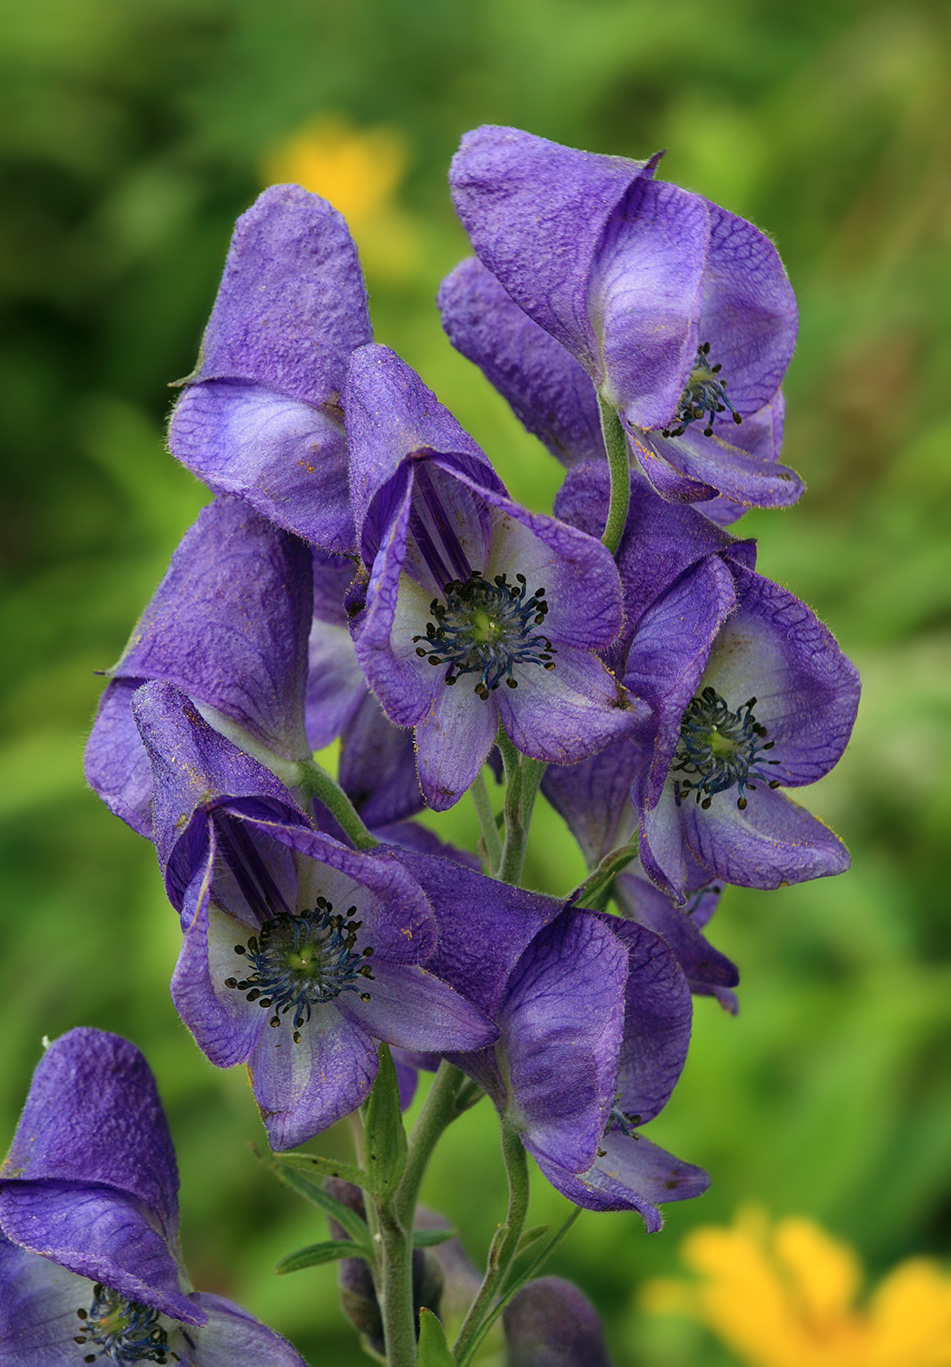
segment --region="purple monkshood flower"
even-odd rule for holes
[[[86,778],[109,808],[142,835],[151,836],[151,769],[131,712],[131,696],[147,680],[161,680],[184,691],[218,729],[237,737],[245,748],[269,753],[273,762],[309,759],[304,706],[312,589],[311,553],[306,546],[256,513],[241,499],[223,495],[203,510],[174,553],[169,568],[135,628],[103,696],[85,754]]]
[[[501,1313],[506,1342],[508,1367],[612,1367],[598,1315],[588,1299],[575,1285],[556,1277],[546,1277],[530,1282],[519,1291]]]
[[[351,448],[351,483],[360,549],[368,574],[364,605],[354,600],[353,643],[366,678],[392,723],[415,730],[420,785],[428,804],[439,811],[455,804],[479,773],[501,725],[520,752],[539,760],[574,763],[628,728],[637,707],[593,652],[608,646],[622,628],[620,585],[614,560],[600,542],[555,519],[530,513],[511,500],[480,449],[409,368],[388,348],[370,345],[353,354],[347,392],[347,427]]]
[[[602,914],[567,908],[536,935],[513,970],[495,1017],[502,1031],[495,1049],[453,1059],[483,1086],[553,1185],[576,1204],[597,1210],[632,1209],[639,1211],[649,1232],[661,1228],[660,1202],[686,1199],[705,1191],[709,1179],[699,1168],[681,1162],[637,1133],[635,1128],[653,1118],[665,1106],[684,1064],[691,1028],[691,990],[664,940],[638,924]]]
[[[567,348],[519,307],[495,277],[477,258],[469,258],[454,269],[441,285],[437,300],[445,329],[454,347],[478,366],[509,403],[520,420],[560,462],[570,468],[584,461],[605,459],[597,394],[592,379]],[[728,444],[750,457],[749,471],[760,463],[767,474],[778,460],[783,434],[784,405],[781,388],[766,405],[731,428]],[[709,439],[692,427],[679,438],[653,434],[648,445],[628,434],[629,456],[636,467],[642,460],[649,477],[656,462],[654,447],[677,465],[676,447],[691,443],[720,451],[725,437],[721,430]],[[726,526],[747,510],[742,502],[705,494],[697,505],[704,515]]]
[[[347,454],[341,402],[350,352],[371,339],[366,292],[354,244],[342,216],[322,198],[291,184],[269,187],[237,222],[217,299],[204,335],[199,360],[173,413],[168,441],[173,454],[215,491],[241,494],[263,515],[314,544],[339,552],[351,552],[355,545],[347,482]]]
[[[762,457],[759,438],[742,450],[733,443],[737,428],[750,420],[763,429],[778,426],[777,393],[794,348],[797,326],[795,298],[775,248],[754,226],[697,195],[652,178],[659,157],[640,162],[577,151],[515,129],[486,126],[465,134],[449,174],[454,202],[478,256],[523,311],[567,349],[589,374],[602,401],[617,410],[642,468],[660,493],[675,501],[696,502],[722,494],[739,505],[782,506],[797,501],[803,485],[793,471]]]
[[[357,569],[350,559],[314,550],[314,613],[309,642],[309,666],[306,701],[307,734],[311,747],[317,751],[340,737],[338,780],[366,824],[373,829],[401,821],[421,810],[424,804],[417,778],[412,730],[398,728],[388,720],[368,686],[354,649],[344,600]]]
[[[781,789],[814,783],[839,762],[856,717],[860,687],[857,672],[817,616],[791,593],[730,559],[712,555],[694,565],[640,619],[630,645],[623,678],[652,708],[651,720],[635,733],[642,759],[630,791],[640,819],[640,858],[649,876],[663,891],[685,898],[694,860],[712,877],[743,886],[770,888],[845,871],[850,861],[844,845],[822,822],[784,796]]]
[[[361,853],[316,830],[279,779],[207,725],[187,698],[166,684],[151,683],[137,693],[132,707],[153,769],[153,830],[169,898],[182,917],[183,946],[172,980],[172,1000],[203,1052],[219,1067],[246,1063],[270,1142],[277,1149],[297,1146],[355,1108],[367,1097],[377,1071],[377,1041],[424,1052],[484,1047],[497,1036],[497,1028],[469,999],[427,968],[437,942],[438,924],[427,896],[392,846]]]
[[[608,891],[623,916],[641,924],[662,937],[675,956],[694,994],[715,996],[724,1008],[735,1014],[738,1008],[733,989],[740,979],[735,965],[708,942],[702,931],[717,908],[723,886],[688,855],[687,903],[679,907],[674,897],[652,885],[638,860],[634,860],[616,875]],[[593,757],[574,766],[549,766],[541,782],[544,795],[566,821],[592,870],[607,856],[637,838],[638,816],[629,795],[643,761],[638,745],[624,738]]]
[[[142,1055],[132,1044],[112,1034],[81,1027],[53,1042],[39,1064],[11,1147],[0,1174],[0,1362],[21,1367],[62,1367],[103,1359],[117,1363],[181,1363],[183,1367],[307,1367],[290,1344],[235,1305],[216,1295],[189,1291],[179,1247],[178,1172],[172,1143],[153,1077]]]

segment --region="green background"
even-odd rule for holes
[[[259,161],[270,145],[322,111],[401,130],[411,155],[398,203],[419,244],[415,266],[399,280],[368,272],[376,337],[398,349],[485,447],[517,498],[548,507],[561,473],[442,335],[432,300],[440,279],[468,249],[446,193],[446,168],[463,130],[484,122],[510,123],[574,146],[641,157],[667,146],[662,174],[751,218],[776,239],[799,297],[803,327],[788,381],[787,459],[810,486],[796,510],[749,515],[741,527],[761,537],[760,568],[812,604],[862,670],[865,692],[853,740],[838,770],[804,797],[851,845],[854,868],[842,878],[767,894],[729,890],[711,937],[742,966],[740,1018],[700,1000],[687,1072],[652,1136],[713,1174],[704,1199],[669,1211],[666,1231],[648,1240],[635,1215],[583,1215],[555,1265],[597,1301],[617,1363],[664,1367],[729,1361],[700,1329],[636,1311],[636,1284],[677,1268],[677,1242],[696,1222],[727,1221],[742,1202],[814,1216],[856,1244],[874,1275],[913,1251],[948,1255],[951,1230],[951,920],[946,878],[951,748],[951,486],[949,205],[949,10],[944,4],[811,0],[784,5],[743,0],[411,0],[136,0],[7,0],[0,25],[0,87],[3,479],[0,740],[3,967],[0,1141],[10,1135],[44,1036],[84,1023],[124,1033],[147,1053],[168,1110],[182,1168],[183,1242],[195,1285],[232,1296],[291,1337],[314,1365],[363,1361],[336,1308],[332,1267],[272,1278],[275,1260],[321,1230],[254,1166],[246,1144],[263,1136],[243,1073],[218,1074],[197,1051],[167,998],[179,936],[149,846],[111,817],[84,786],[80,759],[102,680],[206,492],[163,451],[170,381],[190,371],[235,218],[260,191]],[[478,1259],[501,1212],[493,1115],[484,1103],[446,1140],[424,1192],[464,1230]],[[580,867],[562,824],[543,810],[529,872],[537,886],[567,891]],[[560,1217],[565,1205],[536,1174],[533,1222]],[[449,822],[459,834],[472,828],[467,800]],[[324,1151],[345,1151],[345,1130],[322,1137]]]

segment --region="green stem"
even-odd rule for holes
[[[384,1331],[387,1367],[416,1367],[417,1349],[412,1290],[412,1223],[407,1230],[396,1214],[395,1200],[373,1201],[376,1208],[374,1239],[380,1241],[380,1276],[377,1291]]]
[[[406,1163],[395,1199],[396,1210],[403,1226],[411,1230],[413,1222],[419,1188],[428,1162],[441,1135],[457,1115],[456,1100],[465,1077],[461,1070],[443,1059],[436,1074],[427,1097],[409,1137]]]
[[[520,884],[533,809],[541,778],[546,768],[545,763],[522,755],[514,746],[500,725],[497,742],[502,757],[505,780],[504,817],[504,841],[501,857],[495,872],[496,878],[513,886]]]
[[[632,840],[607,854],[572,894],[569,900],[576,907],[598,909],[604,902],[615,877],[637,856],[639,848],[639,838],[636,833]]]
[[[506,1221],[498,1230],[489,1253],[485,1275],[479,1291],[469,1310],[453,1347],[454,1356],[460,1367],[468,1360],[477,1347],[483,1320],[490,1311],[496,1290],[508,1271],[517,1253],[527,1213],[529,1197],[529,1176],[525,1151],[517,1131],[503,1122],[502,1131],[502,1149],[508,1183],[509,1197]]]
[[[610,504],[605,528],[601,541],[615,555],[626,524],[630,500],[631,476],[626,436],[617,410],[599,396],[599,403],[602,433],[609,466],[610,482]]]
[[[357,849],[368,849],[376,847],[379,843],[365,826],[347,795],[335,780],[312,760],[300,761],[300,778],[298,784],[310,797],[315,797],[329,810]]]
[[[484,851],[484,864],[488,872],[493,873],[498,869],[502,856],[502,847],[495,815],[492,807],[483,773],[480,772],[470,790],[479,821]]]

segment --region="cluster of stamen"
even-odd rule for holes
[[[762,758],[773,746],[775,742],[765,740],[767,729],[756,721],[752,710],[758,700],[753,696],[734,712],[712,687],[708,686],[691,700],[683,716],[678,747],[671,770],[682,776],[675,780],[677,800],[693,791],[702,809],[709,809],[713,795],[737,786],[738,790],[737,806],[742,812],[747,806],[746,790],[755,791],[755,785],[749,781],[749,776],[756,766],[777,765],[780,761]],[[769,780],[768,787],[780,787],[778,780]]]
[[[510,689],[519,685],[512,672],[516,665],[537,664],[550,671],[555,667],[552,656],[557,653],[548,638],[533,629],[543,625],[548,611],[544,588],[538,588],[528,597],[526,576],[517,573],[512,585],[504,572],[490,580],[475,570],[466,581],[454,580],[445,585],[445,603],[435,599],[430,604],[431,619],[426,626],[426,635],[413,636],[417,656],[428,659],[433,666],[448,665],[444,682],[453,686],[461,675],[476,673],[479,677],[474,690],[483,701],[504,681]]]
[[[610,1111],[604,1133],[606,1137],[611,1131],[619,1131],[629,1137],[636,1137],[634,1133],[638,1125],[643,1122],[640,1114],[623,1112],[620,1107],[620,1097],[618,1094]],[[599,1147],[597,1151],[598,1158],[606,1156],[607,1150]]]
[[[356,953],[357,934],[363,921],[353,919],[358,909],[351,905],[345,916],[335,912],[329,900],[318,896],[313,910],[299,914],[281,913],[265,921],[256,935],[233,947],[236,954],[246,958],[252,971],[244,979],[226,978],[224,986],[245,993],[247,999],[265,1009],[274,1008],[268,1024],[274,1029],[280,1026],[281,1018],[293,1010],[293,1041],[301,1042],[301,1029],[311,1017],[313,1007],[331,1002],[344,991],[358,991],[362,1001],[371,999],[363,985],[374,977],[368,961],[374,951],[369,946]]]
[[[77,1344],[95,1346],[98,1350],[84,1355],[83,1361],[89,1364],[102,1357],[116,1364],[132,1364],[142,1362],[166,1363],[181,1360],[168,1346],[167,1332],[159,1324],[159,1312],[152,1308],[130,1300],[98,1282],[94,1287],[94,1299],[89,1309],[79,1308],[77,1315],[82,1324],[82,1333],[74,1337]]]
[[[680,400],[676,417],[677,425],[663,429],[663,437],[674,437],[682,435],[688,425],[707,416],[708,421],[703,431],[705,436],[712,436],[712,423],[717,415],[727,410],[731,411],[734,423],[739,424],[743,420],[726,395],[726,381],[719,378],[722,367],[720,364],[710,365],[709,360],[710,343],[706,342],[698,347],[696,360]]]

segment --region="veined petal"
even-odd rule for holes
[[[547,1277],[529,1282],[514,1296],[502,1313],[510,1367],[611,1367],[598,1317],[592,1305],[578,1288],[560,1278]]]
[[[114,672],[116,678],[159,680],[179,688],[191,698],[216,709],[280,757],[294,760],[309,754],[304,728],[305,648],[311,622],[312,570],[310,555],[302,545],[257,515],[241,499],[221,498],[203,510],[174,553],[170,567],[138,623]]]
[[[514,970],[500,1015],[502,1042],[508,1085],[505,1114],[534,1152],[543,1152],[572,1171],[583,1169],[592,1161],[613,1100],[624,1013],[624,991],[628,967],[627,950],[606,921],[592,914],[568,910],[538,934]]]
[[[438,811],[446,810],[457,802],[469,788],[482,768],[496,737],[499,711],[492,697],[484,700],[473,693],[470,679],[464,676],[451,688],[439,677],[429,713],[418,722],[415,732],[419,781],[427,805]]]
[[[362,703],[344,732],[339,765],[339,781],[367,825],[374,829],[395,822],[401,822],[422,809],[424,803],[417,776],[413,732],[393,725],[385,716],[376,698],[366,690]]]
[[[165,1238],[154,1227],[149,1211],[133,1198],[117,1190],[82,1182],[46,1180],[11,1181],[0,1184],[0,1228],[17,1244],[95,1282],[101,1282],[128,1298],[194,1324],[203,1321],[179,1286],[180,1267]]]
[[[79,1324],[76,1310],[88,1307],[93,1284],[57,1264],[17,1246],[0,1235],[0,1362],[21,1367],[63,1367],[74,1344]]]
[[[529,432],[538,438],[556,458],[569,467],[582,461],[605,458],[596,393],[591,378],[568,350],[521,309],[494,276],[476,257],[463,261],[441,284],[437,299],[445,329],[454,347],[476,364],[507,401]]]
[[[189,381],[240,380],[262,384],[314,405],[339,403],[350,352],[371,339],[366,292],[355,248],[343,217],[325,200],[294,185],[279,185],[268,188],[237,222],[218,295],[203,338],[198,366]]]
[[[86,780],[109,809],[140,835],[151,838],[152,769],[131,710],[132,695],[147,681],[141,677],[111,681],[103,693],[85,752],[84,769]]]
[[[663,495],[676,501],[702,501],[711,496],[691,491],[707,489],[743,507],[786,507],[797,502],[804,491],[804,482],[791,468],[748,452],[734,442],[739,430],[734,423],[719,422],[714,425],[712,435],[707,437],[697,424],[692,424],[680,436],[667,438],[659,433],[631,433],[632,445],[647,476]]]
[[[686,896],[689,854],[680,813],[687,808],[679,806],[675,798],[673,782],[668,782],[663,787],[657,804],[641,816],[639,857],[649,877],[678,903],[683,903]]]
[[[702,810],[695,801],[685,801],[681,808],[684,836],[693,854],[711,874],[735,885],[768,889],[847,871],[850,861],[846,846],[825,824],[778,791],[772,791],[763,783],[758,783],[745,811],[738,810],[734,790],[714,794],[709,810]]]
[[[563,818],[579,844],[589,866],[593,867],[605,856],[631,839],[637,827],[637,815],[630,798],[630,791],[643,761],[641,749],[627,737],[618,737],[598,753],[576,764],[548,766],[541,781],[542,792]]]
[[[722,628],[713,645],[703,677],[734,707],[755,695],[757,721],[765,725],[772,747],[770,776],[787,786],[798,786],[816,781],[835,765],[848,742],[857,711],[860,689],[858,673],[817,616],[791,593],[759,575],[737,570],[738,610]]]
[[[314,1008],[310,1019],[300,1030],[301,1041],[295,1044],[289,1029],[263,1030],[249,1063],[254,1092],[272,1149],[295,1148],[357,1108],[369,1093],[378,1068],[377,1047],[371,1035],[331,1004]]]
[[[241,495],[265,518],[314,544],[339,553],[353,552],[356,542],[348,492],[346,439],[339,409],[329,413],[272,388],[227,381],[214,381],[188,388],[173,411],[168,442],[175,457],[218,493]]]
[[[369,695],[366,680],[356,656],[348,627],[315,619],[311,630],[308,647],[309,667],[306,694],[306,717],[308,744],[315,750],[321,749],[338,736],[353,720]]]
[[[607,220],[589,285],[589,308],[601,340],[602,367],[598,382],[601,394],[621,411],[627,425],[648,429],[664,428],[673,420],[697,353],[701,290],[711,222],[705,200],[676,186],[642,177],[636,180]]]
[[[172,1142],[151,1071],[140,1052],[131,1043],[115,1035],[87,1028],[77,1028],[55,1040],[40,1060],[8,1154],[0,1170],[0,1179],[28,1182],[43,1180],[100,1184],[126,1194],[152,1211],[171,1243],[176,1243],[178,1224],[178,1172]]]
[[[636,162],[618,157],[602,157],[571,149],[513,128],[485,126],[465,134],[450,169],[450,184],[456,208],[477,254],[526,313],[568,348],[599,384],[602,378],[597,328],[588,308],[588,285],[607,219],[632,182],[653,173],[654,162]]]
[[[238,1306],[220,1296],[197,1292],[190,1298],[207,1316],[207,1325],[190,1333],[196,1344],[193,1357],[194,1367],[244,1367],[295,1367],[307,1367],[305,1362],[288,1341],[264,1325]]]
[[[571,764],[631,732],[633,721],[646,718],[647,708],[635,697],[626,694],[595,654],[559,644],[553,672],[530,668],[521,670],[517,690],[497,690],[498,712],[506,731],[516,748],[533,758]]]
[[[376,1038],[401,1048],[424,1052],[467,1051],[486,1047],[498,1038],[499,1029],[461,994],[438,977],[419,966],[389,963],[373,958],[373,980],[367,984],[368,1001],[353,993],[342,995],[338,1003],[340,1010]]]
[[[663,1223],[659,1203],[693,1198],[702,1194],[709,1185],[709,1177],[701,1168],[681,1161],[642,1136],[631,1136],[614,1129],[601,1142],[606,1152],[584,1173],[576,1174],[554,1163],[544,1154],[537,1153],[529,1143],[525,1144],[550,1182],[574,1203],[588,1209],[603,1210],[635,1209],[641,1215],[649,1233],[658,1231]]]

